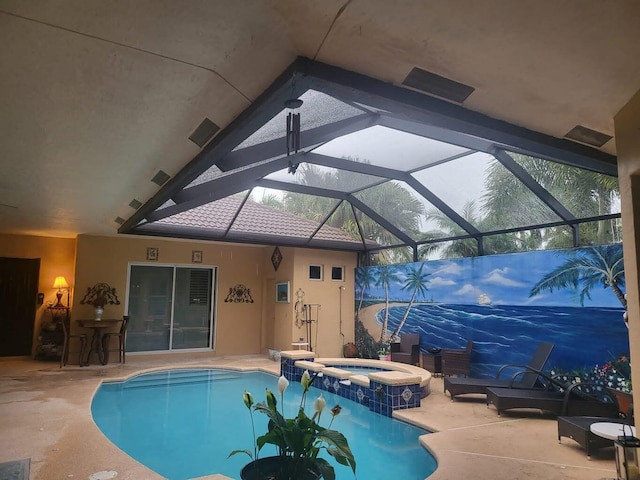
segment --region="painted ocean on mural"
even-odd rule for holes
[[[596,363],[602,364],[614,356],[629,350],[626,328],[622,319],[623,310],[614,308],[589,308],[589,314],[585,316],[585,308],[575,307],[496,306],[434,304],[418,304],[411,308],[402,332],[420,334],[422,351],[426,352],[430,348],[464,348],[468,339],[473,341],[471,376],[494,376],[499,367],[506,364],[527,365],[539,341],[548,341],[555,345],[547,366],[561,366],[567,369],[591,368]],[[389,330],[394,331],[405,313],[406,307],[391,307],[389,315]],[[380,324],[385,312],[383,308],[378,314]]]
[[[430,347],[463,349],[469,339],[474,342],[472,354],[472,376],[495,375],[497,368],[505,364],[527,364],[539,341],[550,341],[555,347],[547,365],[568,371],[576,369],[591,369],[621,354],[629,354],[628,333],[624,319],[624,273],[621,244],[563,250],[531,252],[358,268],[356,272],[356,313],[362,332],[368,332],[370,339],[358,344],[373,350],[373,357],[391,334],[416,333],[421,334],[421,350],[426,353]],[[386,334],[382,333],[386,304],[390,305]],[[411,307],[405,320],[407,306]]]

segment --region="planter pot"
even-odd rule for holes
[[[307,470],[304,475],[295,477],[288,474],[288,464],[291,462],[289,457],[272,456],[258,459],[249,463],[242,468],[240,474],[241,480],[317,480],[322,478],[320,472],[313,470]]]
[[[387,359],[387,356],[385,355],[379,355],[379,360],[384,361],[388,360]]]
[[[613,393],[616,398],[619,407],[619,411],[627,416],[629,414],[629,410],[633,403],[633,397],[631,393],[623,392],[619,390],[613,389],[609,389],[611,393]]]

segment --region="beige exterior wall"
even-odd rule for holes
[[[630,353],[633,365],[637,365],[640,358],[640,219],[640,90],[631,99],[615,117],[616,144],[618,156],[618,171],[621,196],[621,205],[623,236],[623,245],[628,315]],[[632,368],[632,382],[634,386],[640,385],[640,368]],[[640,389],[634,388],[634,404],[640,404]]]
[[[301,287],[305,292],[305,302],[321,304],[319,323],[313,325],[313,343],[323,355],[341,356],[343,341],[340,331],[340,295],[342,295],[342,326],[345,342],[353,341],[354,329],[353,277],[357,254],[349,253],[280,247],[284,259],[276,272],[270,259],[275,247],[254,246],[166,239],[153,237],[121,236],[110,237],[81,235],[77,239],[65,239],[23,236],[0,235],[0,257],[41,258],[39,290],[45,293],[45,303],[38,308],[34,327],[33,354],[37,345],[37,335],[47,302],[54,302],[56,290],[52,288],[55,276],[64,275],[71,288],[71,319],[93,318],[93,307],[80,304],[86,289],[97,283],[104,282],[115,288],[121,304],[105,306],[105,318],[118,318],[126,312],[127,282],[128,269],[131,263],[147,263],[157,265],[192,265],[192,250],[203,251],[203,266],[217,266],[218,277],[214,355],[265,354],[267,349],[290,350],[292,342],[298,340],[303,330],[295,325],[295,291]],[[337,283],[325,278],[323,282],[308,281],[308,266],[310,262],[324,265],[328,276],[332,265],[345,265],[345,282]],[[250,289],[254,303],[224,302],[230,288],[240,283]],[[275,303],[275,283],[290,281],[290,303]],[[149,262],[146,258],[149,247],[158,248],[158,260]],[[341,285],[347,287],[342,292],[337,288]]]

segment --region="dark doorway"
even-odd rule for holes
[[[0,258],[0,304],[4,306],[0,310],[0,356],[18,356],[31,355],[39,279],[40,259]]]

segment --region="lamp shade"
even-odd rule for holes
[[[54,281],[53,288],[61,289],[64,288],[68,288],[69,286],[64,276],[57,276]]]

